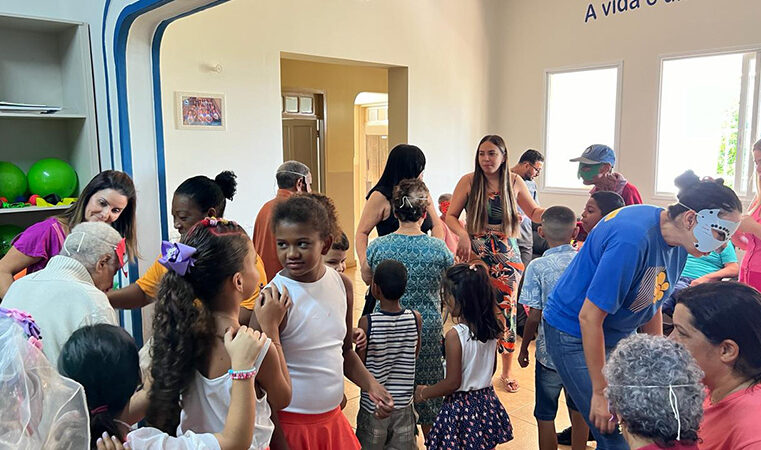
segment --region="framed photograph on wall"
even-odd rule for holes
[[[223,94],[211,94],[184,92],[175,92],[176,125],[178,129],[215,130],[225,130],[226,126],[225,100]]]

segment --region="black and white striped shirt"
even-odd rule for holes
[[[403,408],[410,404],[413,395],[415,374],[415,354],[418,338],[418,330],[415,315],[409,308],[396,313],[391,313],[382,311],[373,313],[367,316],[367,347],[365,365],[369,372],[388,390],[392,397],[396,408]],[[365,411],[372,412],[376,409],[366,392],[362,392],[360,404]]]

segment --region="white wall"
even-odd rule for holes
[[[409,67],[409,142],[421,147],[428,158],[425,179],[434,195],[453,189],[459,177],[469,169],[478,139],[487,132],[488,93],[486,89],[490,69],[487,22],[491,2],[462,2],[458,0],[325,0],[317,2],[292,0],[272,1],[236,0],[178,21],[168,27],[163,43],[161,66],[169,195],[184,178],[200,173],[212,176],[224,169],[234,169],[239,176],[239,195],[228,207],[227,216],[240,222],[250,231],[257,211],[275,192],[274,171],[282,159],[280,96],[280,52],[305,54]],[[226,94],[228,123],[226,132],[201,132],[174,129],[174,91],[195,91]],[[202,66],[209,63],[223,65],[220,73],[204,70]]]
[[[496,83],[498,98],[493,113],[492,128],[507,139],[513,157],[517,157],[527,147],[543,150],[544,70],[557,68],[623,61],[623,85],[620,145],[617,149],[619,170],[637,185],[645,202],[663,204],[669,201],[654,198],[655,184],[656,131],[661,56],[761,44],[758,21],[761,16],[761,2],[757,0],[683,0],[670,3],[660,0],[652,7],[642,0],[638,9],[603,17],[599,1],[594,2],[599,19],[584,24],[587,0],[507,0],[501,4],[499,13],[500,31],[494,35],[493,58],[500,63]],[[546,193],[539,196],[543,204],[566,204],[581,212],[587,195],[553,195]],[[577,170],[569,162],[568,170]]]

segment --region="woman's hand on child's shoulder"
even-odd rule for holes
[[[231,366],[233,370],[246,370],[251,369],[267,339],[266,333],[256,331],[244,325],[239,328],[233,338],[233,329],[228,329],[224,337],[224,344],[231,360]]]
[[[286,314],[292,303],[287,287],[284,286],[282,292],[279,291],[276,285],[273,284],[261,290],[261,298],[256,301],[254,311],[258,322],[261,328],[271,334],[275,333]]]

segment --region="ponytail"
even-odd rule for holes
[[[164,276],[159,287],[153,322],[154,335],[151,350],[152,357],[151,374],[153,381],[149,395],[150,404],[146,416],[147,424],[174,436],[179,423],[181,407],[180,398],[187,390],[196,370],[206,367],[215,337],[216,327],[212,314],[215,299],[225,282],[242,269],[251,244],[244,230],[234,222],[207,218],[194,225],[182,239],[182,243],[193,248],[193,265],[182,275],[170,269]]]
[[[737,211],[742,213],[742,204],[734,191],[725,185],[723,178],[712,179],[708,178],[700,179],[691,169],[675,178],[675,185],[679,190],[677,197],[679,202],[668,207],[668,215],[672,220],[681,214],[691,209],[696,212],[706,209],[719,209],[725,212]]]
[[[214,208],[217,217],[223,217],[226,205],[226,200],[232,200],[237,190],[237,182],[235,173],[231,171],[223,171],[217,175],[214,179],[201,175],[195,176],[187,179],[181,183],[173,194],[186,196],[193,200],[201,211],[206,215],[210,209]]]
[[[154,332],[151,350],[152,359],[151,374],[153,381],[149,395],[150,402],[146,417],[147,422],[152,426],[174,436],[179,424],[181,407],[180,398],[193,378],[197,363],[206,362],[213,341],[215,326],[211,313],[202,301],[197,301],[191,283],[175,272],[169,271],[163,278],[161,282],[154,314],[153,327]]]
[[[95,450],[97,447],[97,437],[101,437],[105,431],[110,436],[114,436],[118,438],[122,441],[125,436],[122,433],[117,424],[114,420],[115,418],[111,411],[105,410],[107,411],[97,412],[90,411],[90,433],[91,439],[90,446],[91,450]]]

